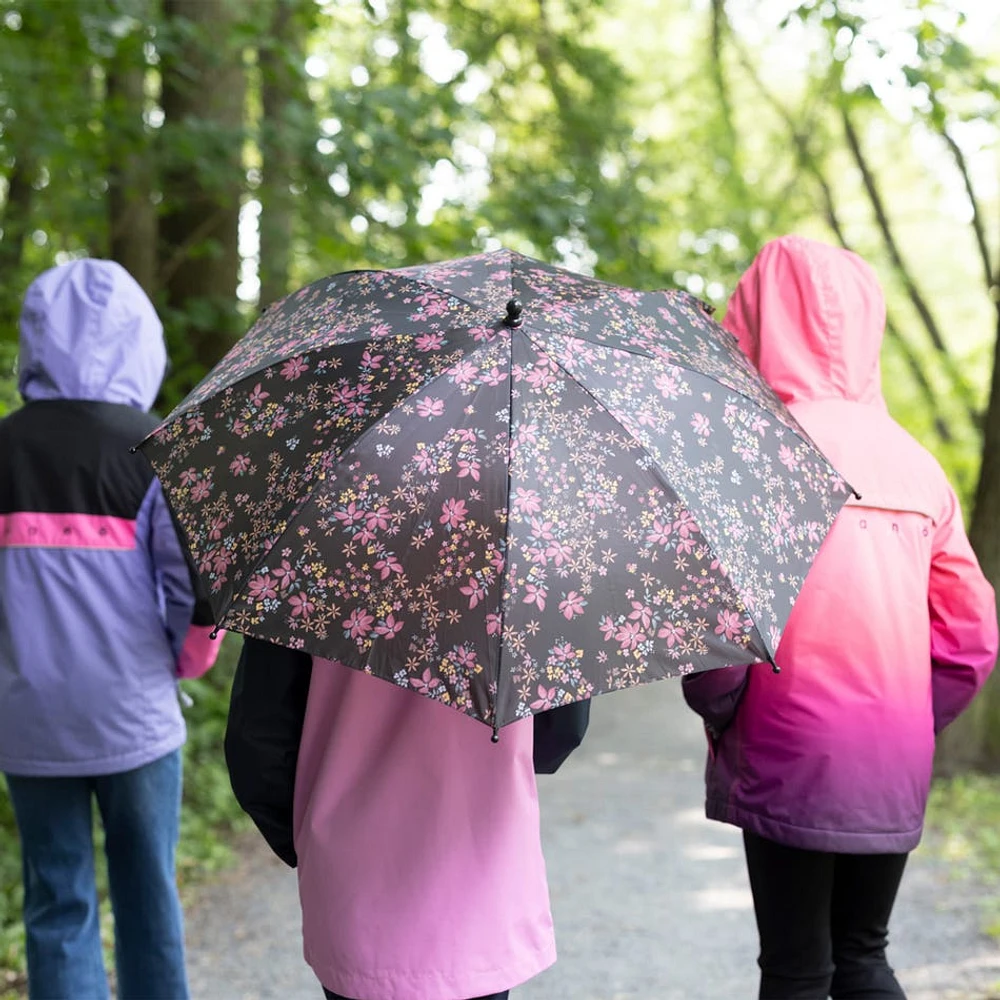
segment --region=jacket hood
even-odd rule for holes
[[[786,236],[765,244],[741,279],[730,299],[723,326],[737,337],[740,347],[786,404],[835,398],[870,404],[882,401],[879,358],[886,320],[885,299],[874,270],[855,253],[797,236]]]
[[[82,259],[50,269],[34,280],[25,296],[20,321],[19,390],[25,401],[68,398],[125,404],[148,411],[152,406],[164,377],[167,359],[161,322],[143,289],[122,266],[110,260]]]

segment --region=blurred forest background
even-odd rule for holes
[[[600,0],[0,0],[0,412],[17,404],[13,369],[20,296],[39,270],[81,255],[110,256],[125,265],[153,297],[166,324],[173,364],[161,405],[177,403],[270,301],[323,274],[358,267],[391,267],[504,245],[613,281],[645,288],[680,286],[722,308],[738,276],[765,240],[793,230],[855,249],[877,266],[889,296],[889,322],[882,364],[892,413],[938,456],[962,494],[974,544],[993,583],[1000,586],[1000,367],[995,365],[1000,319],[1000,9],[995,0]],[[232,815],[218,754],[228,673],[202,683],[193,721],[191,759],[207,762],[190,772],[188,823],[228,822]],[[942,746],[941,771],[1000,770],[1000,676]],[[0,897],[0,928],[17,920],[16,888]]]

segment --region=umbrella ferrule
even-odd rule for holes
[[[491,742],[495,744],[499,743],[499,729],[498,725],[494,722],[492,734]]]
[[[511,298],[506,304],[506,316],[502,323],[510,328],[517,328],[521,326],[523,321],[522,316],[523,308],[519,300]]]

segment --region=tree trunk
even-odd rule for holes
[[[149,132],[145,123],[147,66],[144,51],[147,31],[139,29],[122,39],[107,68],[106,113],[109,165],[108,211],[110,256],[126,268],[152,298],[156,292],[157,246],[158,219],[153,200],[153,177]]]
[[[235,0],[165,0],[164,7],[171,44],[163,47],[163,80],[162,103],[166,121],[162,130],[163,202],[168,208],[161,220],[160,284],[165,293],[168,331],[175,364],[174,391],[186,391],[223,355],[237,337],[242,325],[236,306],[236,290],[239,276],[238,221],[244,182],[242,151],[246,81],[242,45],[233,38],[243,9]]]
[[[271,30],[266,43],[258,51],[261,76],[262,120],[260,135],[263,179],[257,193],[262,206],[260,222],[260,304],[265,306],[284,296],[288,290],[297,199],[292,189],[300,166],[298,152],[299,142],[294,120],[297,109],[307,105],[302,69],[309,8],[314,7],[313,0],[275,0]]]

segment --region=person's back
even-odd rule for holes
[[[956,496],[936,460],[889,416],[882,395],[878,362],[886,307],[874,272],[854,254],[798,237],[784,237],[765,246],[734,292],[724,324],[809,434],[860,495],[843,508],[809,572],[777,651],[778,674],[763,666],[685,681],[685,697],[707,720],[713,745],[707,772],[707,815],[742,827],[748,833],[748,858],[768,844],[839,855],[905,855],[920,839],[931,775],[935,735],[966,707],[994,665],[997,647],[995,597],[979,568],[964,531]]]
[[[235,791],[280,856],[298,866],[306,959],[328,991],[360,1000],[452,1000],[499,995],[543,970],[555,961],[555,945],[540,838],[538,804],[532,758],[533,722],[530,718],[505,727],[494,745],[487,727],[451,708],[337,663],[247,639],[234,687],[226,750]]]
[[[180,786],[180,748],[186,736],[177,696],[177,677],[201,673],[211,664],[217,644],[208,642],[209,618],[192,628],[196,602],[191,576],[162,493],[146,461],[129,450],[157,425],[149,413],[167,364],[161,326],[149,300],[123,268],[108,261],[82,260],[47,271],[31,284],[21,316],[19,386],[25,405],[0,423],[0,768],[7,776],[25,854],[29,973],[32,995],[101,995],[107,991],[101,959],[90,834],[91,795],[97,796],[108,835],[109,863],[119,925],[122,989],[146,995],[184,995],[183,953],[173,876],[173,851]],[[160,952],[173,955],[151,975],[164,981],[153,986],[145,974],[151,933],[169,935]],[[129,880],[145,880],[149,915],[125,914]],[[147,824],[163,828],[156,837],[144,837]],[[64,916],[72,902],[80,923]]]

